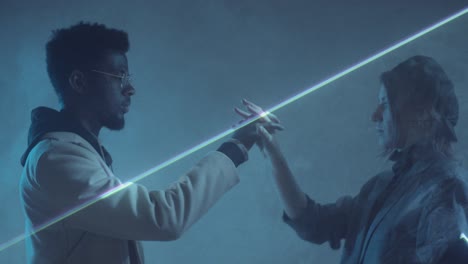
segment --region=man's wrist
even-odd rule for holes
[[[224,153],[227,156],[232,160],[236,167],[248,160],[248,150],[244,144],[240,141],[238,139],[232,138],[231,138],[220,146],[217,151]]]
[[[227,142],[231,142],[237,145],[241,151],[243,155],[244,159],[244,161],[247,161],[248,159],[248,150],[246,146],[239,140],[234,138],[232,138],[227,141]]]

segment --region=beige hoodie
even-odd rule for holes
[[[37,264],[65,263],[70,264],[86,263],[91,264],[130,264],[128,246],[130,240],[153,240],[164,241],[177,239],[228,191],[239,182],[237,171],[232,161],[221,152],[214,151],[207,155],[176,182],[164,190],[150,191],[143,186],[135,183],[123,183],[116,177],[93,147],[85,140],[76,134],[68,132],[55,132],[46,134],[30,153],[23,170],[20,186],[21,196],[26,216],[26,234],[32,233],[37,227],[47,225],[44,229],[26,238],[27,256],[28,263]],[[143,260],[141,246],[137,256]],[[97,202],[93,202],[98,196],[103,196]],[[82,204],[89,204],[84,209]],[[71,210],[76,212],[65,214]],[[55,223],[48,226],[55,219]]]

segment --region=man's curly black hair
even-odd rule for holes
[[[68,28],[57,29],[52,32],[51,38],[46,45],[46,57],[47,69],[49,77],[61,104],[65,105],[70,98],[71,94],[68,81],[70,74],[75,70],[79,70],[83,71],[91,69],[108,51],[115,51],[125,53],[129,51],[129,42],[127,33],[121,30],[107,28],[104,24],[79,22],[79,23]]]

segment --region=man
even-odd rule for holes
[[[125,187],[111,170],[112,158],[97,138],[101,129],[121,130],[124,126],[124,115],[128,112],[135,89],[130,82],[126,53],[129,48],[127,33],[97,24],[80,23],[69,28],[56,30],[47,45],[47,67],[49,76],[61,103],[61,111],[43,107],[33,109],[27,149],[21,160],[24,167],[21,180],[21,196],[26,218],[26,231],[34,233],[26,239],[28,263],[40,264],[45,263],[113,263],[143,263],[143,256],[137,240],[154,240],[165,241],[177,239],[206,212],[225,193],[240,181],[235,167],[247,160],[247,152],[256,141],[255,126],[249,125],[237,131],[231,140],[222,144],[218,150],[210,153],[200,161],[187,173],[165,190],[150,191],[136,183]],[[270,124],[272,129],[278,128],[278,124]]]

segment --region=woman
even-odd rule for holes
[[[283,220],[293,228],[302,239],[320,244],[328,241],[333,249],[340,248],[341,241],[345,240],[341,263],[468,263],[466,242],[460,239],[462,232],[466,231],[466,222],[468,199],[468,190],[462,177],[463,173],[452,155],[452,144],[457,141],[454,129],[458,119],[458,102],[452,84],[439,64],[431,58],[423,56],[414,56],[401,63],[391,70],[382,74],[378,105],[372,116],[384,153],[394,164],[391,171],[385,171],[370,179],[355,197],[347,196],[341,197],[336,203],[321,205],[302,192],[295,180],[277,142],[272,134],[261,126],[258,131],[273,167],[273,172],[285,209]],[[262,109],[252,103],[245,101],[249,113],[236,109],[239,114],[246,118],[252,115],[262,115]]]

